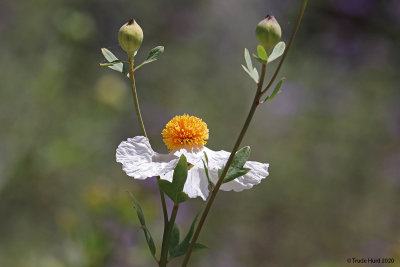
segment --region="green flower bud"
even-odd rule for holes
[[[257,26],[256,31],[256,36],[258,41],[260,45],[264,47],[265,51],[268,53],[269,50],[277,44],[281,37],[281,30],[280,26],[274,16],[267,15],[265,19],[260,22]]]
[[[140,47],[143,40],[143,32],[141,28],[136,22],[134,19],[130,19],[128,22],[121,27],[118,33],[118,40],[123,50],[129,55],[133,55]]]

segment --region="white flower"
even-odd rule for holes
[[[172,182],[173,171],[182,153],[187,157],[187,162],[193,165],[189,170],[187,179],[183,191],[191,198],[201,197],[205,201],[209,194],[209,186],[203,163],[206,162],[205,153],[207,154],[209,175],[212,182],[215,184],[218,179],[218,169],[222,169],[229,157],[230,153],[226,151],[214,151],[204,146],[205,141],[208,137],[208,130],[205,123],[196,117],[185,115],[175,117],[167,126],[163,132],[164,140],[168,147],[174,149],[168,154],[160,154],[155,152],[151,147],[148,138],[140,135],[122,142],[118,147],[116,153],[116,161],[122,163],[123,169],[127,175],[139,179],[145,179],[149,177],[158,176],[162,179]],[[247,161],[244,166],[251,169],[248,173],[229,182],[221,185],[220,189],[227,191],[233,190],[237,192],[251,188],[255,185],[260,183],[262,179],[267,178],[269,164],[251,161]],[[199,135],[199,128],[195,126],[201,126],[202,133]],[[176,133],[171,133],[171,129]],[[171,138],[172,135],[175,139]]]

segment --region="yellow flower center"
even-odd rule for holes
[[[206,123],[199,118],[185,114],[181,116],[176,116],[167,123],[166,128],[162,132],[163,140],[169,150],[177,150],[183,148],[191,149],[194,148],[200,148],[204,146],[209,136],[209,131]]]

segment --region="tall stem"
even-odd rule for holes
[[[296,25],[293,31],[287,48],[275,72],[270,81],[264,90],[262,90],[263,82],[266,68],[266,64],[263,64],[261,73],[260,78],[255,96],[251,107],[248,115],[242,129],[221,175],[214,188],[203,212],[198,225],[197,225],[195,233],[191,241],[190,246],[182,264],[182,267],[186,267],[188,263],[195,244],[203,226],[206,218],[217,194],[220,187],[223,181],[235,155],[240,145],[247,130],[255,112],[260,102],[261,96],[270,88],[278,73],[284,61],[298,29],[307,4],[307,0],[303,0],[302,6],[298,17]]]
[[[171,213],[171,217],[170,218],[167,229],[164,234],[162,243],[162,247],[160,261],[159,265],[160,267],[164,267],[167,265],[168,251],[170,239],[173,228],[179,207],[179,204],[175,203],[173,209]]]
[[[135,107],[136,112],[138,119],[139,124],[141,128],[143,136],[147,137],[147,134],[144,125],[139,105],[138,99],[135,82],[133,67],[134,65],[134,55],[129,55],[128,53],[129,67],[129,76],[131,84],[131,88],[133,96],[133,100]],[[167,211],[165,198],[164,194],[161,190],[161,188],[159,188],[160,195],[161,199],[163,213],[164,223],[164,230],[163,239],[167,231],[168,221],[168,215]],[[157,177],[158,181],[161,177]]]
[[[134,55],[132,54],[128,54],[129,66],[129,77],[131,82],[131,86],[136,113],[138,118],[139,124],[141,128],[143,136],[147,137],[147,135],[143,122],[140,110],[137,93],[135,83],[134,73],[133,69],[134,63]]]
[[[237,151],[243,139],[259,103],[262,88],[265,75],[266,68],[266,64],[263,64],[261,73],[260,78],[257,89],[253,102],[248,115],[236,142],[220,177],[212,191],[212,192],[204,210],[198,224],[187,253],[186,254],[183,262],[181,267],[186,267],[190,258],[192,251],[200,233],[206,218],[217,194],[230,166]]]

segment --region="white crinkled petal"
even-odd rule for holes
[[[221,185],[220,189],[226,191],[234,190],[234,191],[238,192],[243,190],[252,188],[255,185],[260,183],[262,179],[266,178],[269,175],[268,170],[269,164],[265,163],[261,163],[253,161],[247,161],[244,166],[244,167],[252,169],[245,175],[237,178],[227,183]],[[229,157],[230,153],[222,150],[220,151],[213,151],[205,147],[209,162],[209,167],[210,177],[213,182],[216,183],[218,179],[218,169],[223,168],[225,164]]]
[[[150,145],[148,138],[141,136],[137,136],[133,138],[130,138],[126,141],[121,142],[116,151],[116,161],[123,164],[123,169],[127,175],[139,179],[145,179],[149,177],[158,176],[168,172],[174,169],[178,161],[177,157],[171,154],[161,154],[154,152]]]
[[[179,157],[183,154],[184,154],[188,162],[195,166],[199,167],[203,167],[203,165],[202,161],[204,158],[204,152],[206,148],[205,147],[198,149],[188,150],[184,148],[176,151],[174,153],[175,156]]]
[[[206,200],[208,196],[209,192],[208,185],[208,181],[204,171],[204,168],[199,168],[195,166],[188,171],[188,175],[183,191],[185,193],[191,198],[201,197],[204,200]],[[161,175],[161,179],[164,179],[169,181],[172,182],[173,176],[173,171]]]
[[[249,189],[256,185],[260,183],[262,179],[266,178],[269,174],[268,170],[269,164],[265,163],[261,163],[253,161],[247,161],[244,166],[244,167],[252,169],[245,175],[237,178],[232,181],[229,182],[221,185],[220,189],[225,191],[229,191],[233,190],[237,192],[241,191],[245,189]]]
[[[222,150],[218,151],[214,151],[210,149],[206,148],[204,148],[204,152],[206,152],[208,159],[208,168],[212,170],[217,170],[222,168],[226,163],[230,155],[230,153],[226,151]]]
[[[174,152],[175,157],[180,157],[183,153],[186,157],[188,162],[194,165],[188,172],[188,177],[183,190],[191,198],[201,197],[205,201],[209,194],[208,183],[203,164],[203,160],[205,161],[204,151],[207,155],[208,161],[208,167],[211,180],[216,183],[218,179],[218,169],[223,168],[229,157],[230,153],[226,151],[214,151],[204,147],[201,149],[190,151],[183,149]],[[220,189],[225,191],[229,191],[233,190],[237,192],[251,188],[269,175],[268,170],[269,164],[252,161],[247,161],[244,166],[244,167],[252,169],[247,174],[222,185]],[[161,178],[172,182],[173,176],[173,169],[172,171],[162,174]]]
[[[208,160],[208,165],[209,169],[218,169],[222,167],[226,162],[229,157],[230,153],[226,151],[223,150],[219,151],[214,151],[205,147],[204,147],[200,149],[189,150],[185,149],[181,149],[174,152],[174,156],[175,154],[179,158],[183,153],[186,157],[188,162],[196,166],[196,167],[203,168],[203,161],[206,161],[205,154],[206,152]]]

